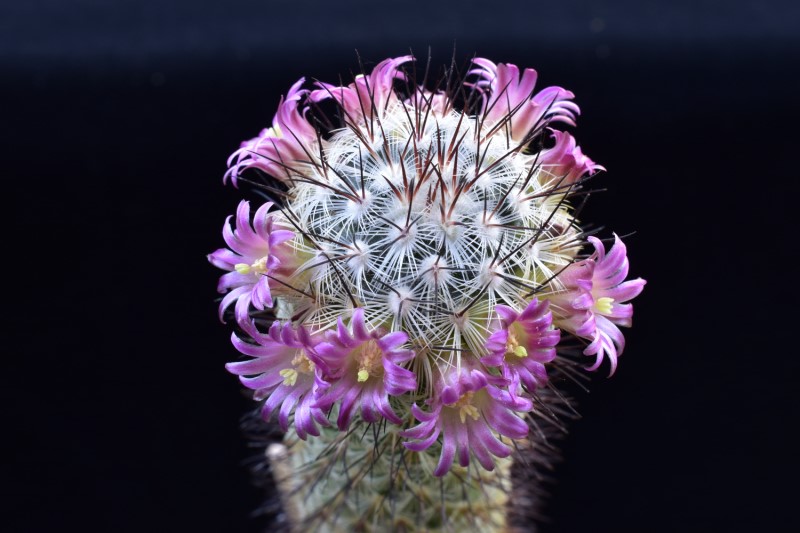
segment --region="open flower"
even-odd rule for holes
[[[354,311],[351,323],[352,333],[339,317],[337,331],[326,334],[326,340],[315,347],[318,357],[328,365],[330,370],[326,375],[333,385],[317,400],[317,405],[326,410],[332,407],[337,401],[341,401],[337,423],[340,430],[345,430],[349,425],[354,412],[360,408],[363,419],[370,423],[378,422],[382,417],[398,425],[402,420],[392,409],[389,403],[389,395],[400,395],[416,389],[416,380],[413,372],[399,365],[414,358],[414,352],[399,348],[408,340],[408,335],[402,331],[383,334],[379,331],[369,331],[364,320],[364,310],[360,308]]]
[[[288,428],[290,415],[294,412],[294,426],[300,438],[305,439],[308,434],[319,436],[317,424],[330,425],[324,414],[315,404],[315,396],[329,386],[321,377],[324,369],[316,365],[309,356],[318,340],[313,338],[303,327],[296,330],[288,323],[274,321],[267,334],[261,333],[251,321],[241,325],[256,344],[246,341],[234,333],[231,340],[238,351],[254,359],[226,364],[226,370],[240,377],[241,384],[255,391],[254,396],[256,400],[266,399],[262,409],[262,417],[267,420],[278,409],[278,422],[285,432]]]
[[[551,148],[542,152],[539,162],[542,168],[554,176],[559,186],[567,186],[573,184],[586,174],[592,174],[599,170],[606,170],[603,166],[595,163],[589,157],[585,156],[577,145],[574,137],[568,133],[550,129],[552,136],[555,140],[555,145]]]
[[[596,356],[596,361],[588,370],[597,370],[606,354],[611,365],[610,375],[616,370],[618,356],[622,354],[625,344],[624,336],[617,326],[631,327],[633,307],[628,301],[634,298],[642,291],[646,281],[640,278],[624,281],[628,274],[629,266],[624,243],[615,234],[615,242],[607,255],[601,240],[594,237],[588,239],[595,248],[593,255],[567,268],[559,277],[565,289],[549,297],[557,320],[555,325],[591,341],[583,354]]]
[[[534,94],[534,90],[538,75],[534,69],[525,69],[521,76],[517,66],[512,64],[496,64],[486,59],[477,58],[472,61],[477,67],[468,74],[477,74],[481,79],[474,85],[485,92],[482,112],[487,122],[491,124],[508,119],[510,136],[515,141],[523,141],[532,129],[542,126],[545,119],[564,122],[574,126],[576,117],[580,112],[579,106],[570,100],[575,97],[572,92],[556,86],[547,87]]]
[[[461,466],[467,466],[473,455],[485,470],[494,470],[493,456],[504,458],[510,455],[512,449],[498,439],[498,434],[512,439],[521,439],[527,435],[528,425],[514,412],[526,412],[532,409],[532,403],[528,399],[512,394],[498,386],[503,380],[494,380],[480,369],[463,367],[459,371],[453,366],[438,382],[433,398],[427,401],[431,408],[431,412],[425,412],[415,404],[411,409],[414,416],[421,424],[401,432],[402,436],[418,442],[404,442],[406,448],[419,452],[426,450],[442,435],[442,450],[434,475],[443,476],[449,471],[456,456]],[[516,390],[518,383],[512,383],[508,386]]]
[[[290,89],[285,98],[282,98],[271,127],[265,129],[256,137],[242,143],[240,149],[233,153],[228,160],[229,169],[224,176],[226,181],[229,177],[235,187],[238,176],[247,168],[257,168],[282,181],[289,181],[293,175],[302,174],[302,169],[305,164],[316,152],[315,143],[317,139],[317,132],[305,117],[305,109],[301,111],[299,107],[300,103],[310,91],[300,88],[305,81],[302,77]]]
[[[223,238],[230,249],[219,249],[208,256],[209,261],[219,268],[230,272],[220,277],[218,290],[221,294],[229,291],[220,303],[219,312],[221,321],[226,308],[236,301],[235,313],[238,322],[249,322],[248,312],[250,303],[257,309],[261,310],[274,306],[270,288],[270,273],[281,266],[290,263],[292,250],[284,243],[294,237],[294,233],[279,226],[269,211],[273,204],[268,201],[256,211],[251,228],[249,202],[241,201],[238,207],[236,217],[236,228],[231,231],[229,216],[223,228]]]
[[[505,305],[496,305],[494,309],[499,317],[499,328],[490,335],[486,342],[486,348],[489,354],[480,360],[489,367],[500,367],[503,376],[510,381],[517,379],[531,392],[547,381],[547,374],[544,364],[552,361],[556,355],[555,347],[560,339],[560,330],[552,328],[552,318],[547,301],[540,302],[534,298],[521,313]]]

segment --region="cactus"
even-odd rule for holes
[[[574,348],[595,359],[588,369],[595,370],[607,359],[613,374],[625,342],[618,326],[631,326],[631,300],[643,290],[644,279],[629,280],[625,245],[617,236],[608,253],[603,242],[581,230],[573,203],[586,197],[585,181],[603,168],[584,155],[570,134],[551,128],[556,122],[574,126],[579,110],[570,91],[554,86],[535,92],[536,72],[478,58],[459,84],[450,68],[436,87],[426,88],[407,67],[413,56],[385,60],[344,87],[298,80],[281,102],[271,126],[231,155],[226,181],[247,185],[270,197],[251,217],[248,201],[240,203],[234,226],[226,222],[222,234],[228,246],[209,255],[210,262],[227,271],[220,280],[220,318],[234,317],[233,345],[248,358],[227,365],[261,404],[265,421],[275,415],[285,434],[283,447],[273,447],[271,455],[285,507],[296,530],[335,531],[508,531],[511,527],[508,511],[514,469],[547,461],[550,443],[541,425],[556,424],[566,401],[554,388],[559,376],[575,374]],[[581,253],[587,241],[595,250]]]

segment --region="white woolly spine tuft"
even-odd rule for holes
[[[321,330],[332,328],[338,317],[347,316],[354,307],[363,307],[371,325],[407,331],[412,345],[431,354],[436,359],[458,364],[462,350],[482,354],[491,310],[498,301],[519,307],[574,258],[576,235],[564,188],[558,188],[558,178],[538,167],[535,156],[510,146],[502,132],[487,134],[478,117],[466,117],[453,110],[443,116],[431,114],[420,132],[409,118],[418,112],[407,104],[394,103],[383,113],[380,130],[369,143],[366,132],[344,127],[323,143],[324,165],[308,167],[309,176],[296,180],[289,192],[290,208],[302,233],[314,241],[306,250],[312,258],[299,270],[310,274],[318,305],[311,306],[303,322]]]

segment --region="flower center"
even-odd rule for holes
[[[505,357],[508,357],[512,355],[518,358],[523,358],[528,356],[527,350],[524,346],[520,345],[515,335],[509,330],[508,339],[506,345]]]
[[[234,266],[235,270],[240,274],[248,274],[252,273],[257,274],[264,274],[268,272],[267,263],[269,256],[270,255],[266,255],[253,263],[254,264],[249,265],[245,263],[239,263]]]
[[[608,297],[602,297],[597,299],[594,306],[598,313],[603,314],[607,314],[611,313],[612,309],[612,305],[615,299]]]
[[[374,376],[380,373],[380,369],[382,369],[382,352],[375,340],[370,340],[362,346],[357,358],[359,365],[357,375],[358,382],[364,382],[368,380],[370,376]]]
[[[290,361],[294,368],[288,368],[284,369],[279,372],[280,376],[283,377],[283,385],[292,386],[296,384],[298,376],[298,372],[304,374],[309,374],[314,372],[314,363],[310,361],[302,350]]]
[[[458,409],[460,419],[462,424],[466,422],[466,417],[469,416],[474,420],[478,420],[480,413],[476,407],[472,404],[472,400],[474,393],[470,391],[461,396],[458,400],[449,407],[454,409]]]

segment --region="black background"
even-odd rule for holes
[[[576,134],[586,153],[609,169],[594,183],[609,190],[593,196],[583,217],[627,237],[633,275],[648,279],[618,372],[611,381],[598,372],[588,394],[578,394],[581,414],[562,446],[566,460],[555,470],[547,531],[622,531],[795,530],[798,489],[796,303],[796,216],[800,103],[800,9],[796,2],[692,1],[527,1],[382,3],[227,1],[58,1],[4,2],[0,7],[0,122],[4,215],[5,317],[0,396],[3,411],[2,524],[9,531],[259,531],[264,521],[248,516],[261,500],[242,463],[249,455],[237,419],[251,406],[222,365],[235,356],[214,304],[217,273],[204,256],[220,246],[223,218],[234,210],[240,194],[220,181],[228,154],[270,122],[280,96],[300,75],[334,82],[358,69],[355,48],[367,65],[412,50],[423,59],[431,45],[435,65],[476,55],[538,69],[541,86],[557,84],[573,90],[583,111]]]

